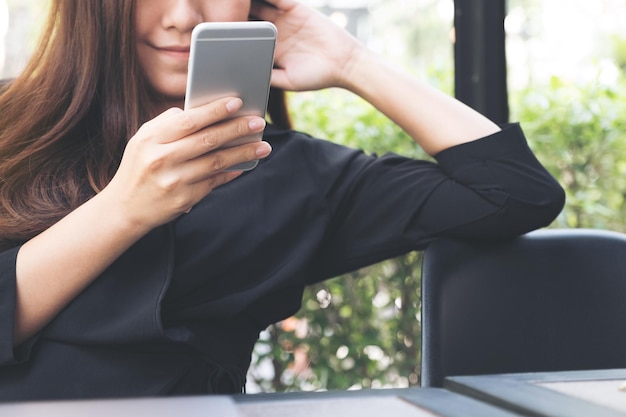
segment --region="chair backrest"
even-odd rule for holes
[[[425,251],[422,274],[422,386],[442,386],[445,376],[594,369],[626,368],[626,235],[615,232],[586,229],[546,229],[528,234],[509,242],[487,245],[447,240],[436,241]]]

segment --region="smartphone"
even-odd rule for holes
[[[246,22],[205,22],[196,26],[192,34],[185,102],[185,109],[196,107],[226,96],[240,97],[243,102],[242,108],[233,116],[254,115],[265,118],[270,87],[270,79],[273,66],[277,32],[276,28],[271,22],[259,21],[248,21]],[[260,141],[263,132],[232,141],[225,147],[230,147],[253,141]],[[257,166],[258,161],[251,161],[229,168],[229,170],[250,170]]]

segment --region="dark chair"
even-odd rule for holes
[[[528,234],[509,242],[489,245],[445,240],[436,241],[425,251],[422,275],[422,386],[442,386],[444,378],[448,376],[549,371],[626,368],[626,235],[615,232],[585,229],[546,229]]]

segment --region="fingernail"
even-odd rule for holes
[[[261,142],[257,148],[256,149],[256,153],[257,157],[262,158],[267,156],[271,153],[272,149],[268,142]]]
[[[236,98],[227,102],[226,107],[229,112],[231,112],[235,111],[240,108],[242,104],[242,100],[238,98]]]
[[[259,130],[265,127],[265,120],[264,120],[260,118],[254,118],[249,121],[249,128],[253,130]]]

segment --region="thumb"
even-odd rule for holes
[[[279,88],[285,90],[293,90],[293,86],[289,79],[285,70],[281,69],[274,68],[272,72],[271,79],[271,86]]]

